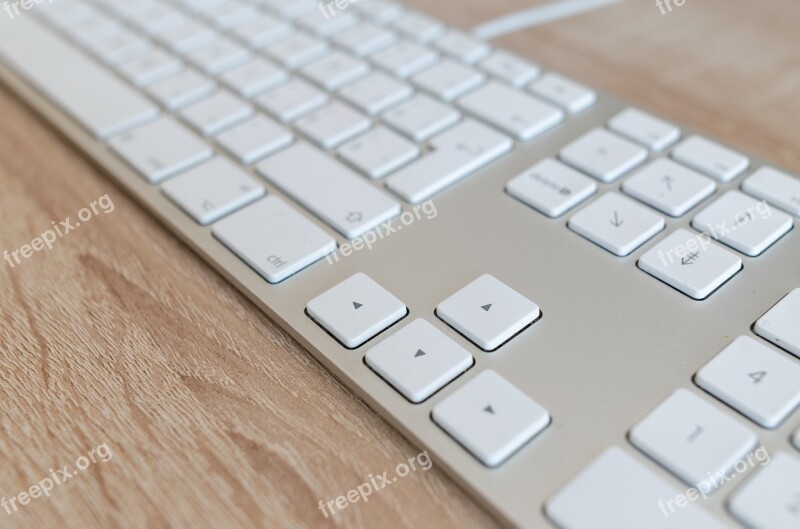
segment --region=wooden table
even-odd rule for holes
[[[29,529],[202,528],[400,527],[483,528],[496,525],[474,502],[435,468],[416,472],[328,519],[316,507],[415,455],[418,451],[344,388],[291,339],[144,212],[8,91],[0,88],[0,249],[14,250],[106,193],[113,200],[114,212],[100,215],[12,269],[5,261],[0,268],[0,344],[3,348],[0,375],[0,497],[13,497],[106,442],[112,460],[97,462],[10,515],[0,508],[0,527]],[[795,0],[692,0],[664,16],[650,0],[632,0],[602,11],[501,39],[501,44],[575,77],[800,173],[800,4]],[[534,3],[526,0],[463,0],[445,3],[415,0],[411,3],[463,28]]]

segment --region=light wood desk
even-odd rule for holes
[[[96,464],[9,516],[0,507],[0,527],[31,529],[158,529],[162,528],[215,529],[353,527],[488,528],[496,524],[436,468],[415,473],[326,520],[317,508],[318,500],[330,500],[419,452],[322,369],[291,339],[145,213],[8,91],[0,88],[0,249],[15,249],[107,192],[116,207],[11,270],[5,261],[0,268],[0,496],[12,497],[105,442],[112,451],[112,461]],[[664,16],[651,0],[632,0],[602,11],[501,39],[499,43],[572,76],[800,173],[800,4],[795,0],[694,0]],[[410,3],[463,28],[534,3],[528,0],[467,0],[440,2],[414,0]]]

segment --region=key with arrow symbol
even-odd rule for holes
[[[693,262],[699,258],[699,252],[693,252],[695,253],[691,253],[687,256],[681,259],[681,264],[684,265],[689,265],[693,264]]]

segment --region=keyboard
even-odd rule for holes
[[[105,170],[109,176],[296,339],[340,380],[408,438],[500,521],[512,527],[577,529],[716,528],[797,529],[800,524],[800,242],[795,229],[800,212],[800,179],[788,171],[536,64],[395,2],[377,0],[329,8],[308,0],[56,0],[0,19],[0,79]]]

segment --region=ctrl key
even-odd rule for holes
[[[434,407],[432,417],[435,422],[486,466],[497,467],[550,424],[550,415],[544,408],[493,370],[485,370]]]
[[[249,206],[214,224],[212,229],[214,236],[270,283],[278,283],[334,251],[336,247],[335,240],[277,196],[270,196]]]

